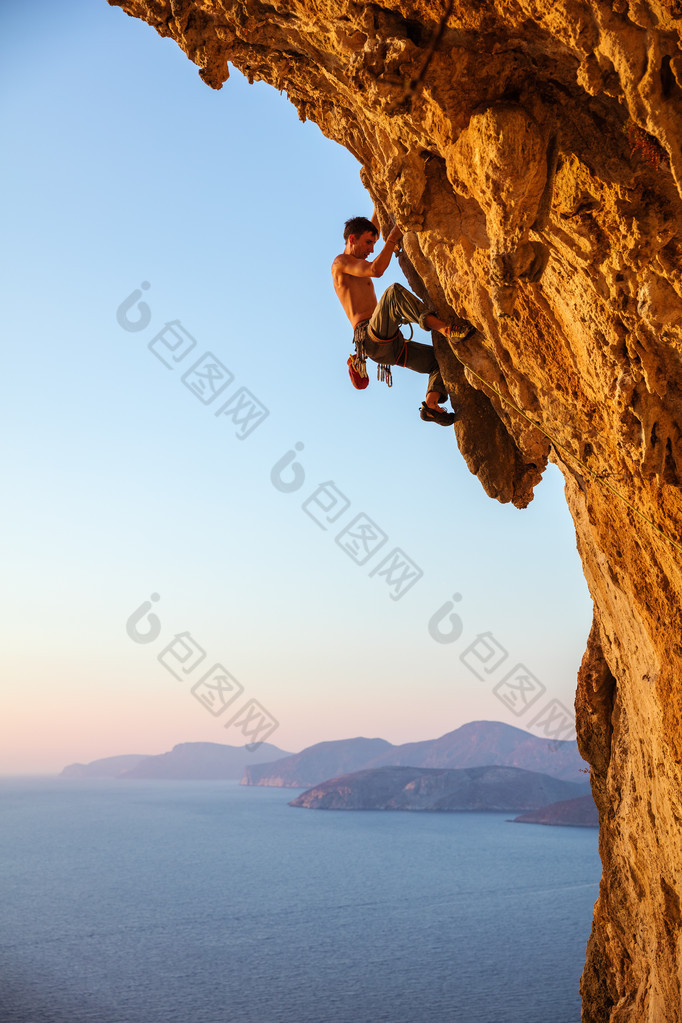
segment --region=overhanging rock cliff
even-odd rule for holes
[[[283,89],[300,112],[355,155],[385,228],[395,219],[405,232],[403,269],[415,291],[429,294],[443,318],[452,312],[467,316],[480,329],[455,358],[441,338],[435,341],[445,380],[463,414],[454,431],[463,456],[490,496],[524,507],[550,458],[563,473],[583,564],[595,606],[594,623],[579,678],[576,706],[581,753],[591,762],[604,872],[582,984],[584,1021],[679,1023],[682,1019],[681,669],[682,447],[680,424],[682,369],[682,6],[681,0],[386,0],[381,5],[315,0],[108,0],[178,41],[209,86],[219,88],[228,76],[228,59],[247,76]],[[533,427],[513,406],[544,426],[552,440]]]

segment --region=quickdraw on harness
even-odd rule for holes
[[[402,365],[406,365],[407,357],[407,343],[413,338],[413,328],[411,323],[407,323],[410,328],[410,334],[409,338],[403,340],[402,348],[394,364],[379,364],[377,371],[377,379],[381,382],[385,382],[388,387],[392,387],[392,378],[391,365]],[[392,342],[402,337],[399,329],[393,338],[388,339],[372,338],[377,343],[387,343]],[[371,328],[367,324],[367,332],[371,333]]]
[[[379,364],[377,370],[377,378],[379,382],[385,382],[389,388],[392,387],[392,375],[391,366],[384,364]]]

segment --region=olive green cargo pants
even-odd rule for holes
[[[426,316],[435,314],[434,310],[430,309],[400,284],[393,284],[383,294],[370,320],[356,326],[356,338],[359,331],[366,356],[376,363],[387,366],[400,365],[419,373],[429,374],[426,394],[432,391],[438,392],[440,403],[448,398],[432,346],[405,340],[399,330],[400,325],[417,322],[424,330],[428,330],[425,321]],[[368,327],[378,340],[374,340],[368,333]]]

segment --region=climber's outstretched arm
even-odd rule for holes
[[[367,258],[362,258],[346,253],[337,256],[332,267],[332,272],[341,271],[354,277],[381,277],[389,265],[396,244],[402,236],[400,229],[396,227],[391,230],[379,254],[372,262],[368,262]],[[373,248],[374,242],[368,243],[368,248]]]

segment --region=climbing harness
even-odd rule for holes
[[[365,342],[369,335],[371,340],[378,344],[391,342],[401,337],[399,329],[392,338],[386,339],[377,338],[369,326],[369,321],[364,321],[356,326],[354,330],[353,341],[355,348],[355,355],[351,354],[347,361],[351,381],[356,389],[363,389],[368,386],[369,381],[366,366]],[[403,340],[403,344],[397,360],[394,364],[379,363],[377,369],[377,381],[386,383],[389,388],[393,385],[391,366],[398,365],[406,365],[407,355],[407,343],[412,340],[413,334],[412,324],[408,323],[410,330],[410,337]]]
[[[462,366],[520,415],[551,442],[555,447],[563,452],[584,469],[587,474],[596,482],[601,484],[630,509],[636,515],[648,524],[660,535],[682,553],[682,545],[674,539],[654,522],[638,509],[623,495],[607,481],[605,471],[596,471],[591,468],[568,448],[532,419],[510,399],[504,395],[495,385],[488,382],[470,366],[462,360],[460,356],[454,353]]]

